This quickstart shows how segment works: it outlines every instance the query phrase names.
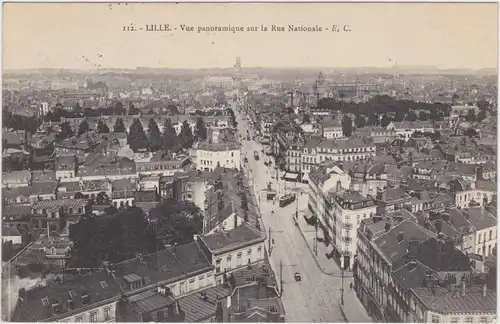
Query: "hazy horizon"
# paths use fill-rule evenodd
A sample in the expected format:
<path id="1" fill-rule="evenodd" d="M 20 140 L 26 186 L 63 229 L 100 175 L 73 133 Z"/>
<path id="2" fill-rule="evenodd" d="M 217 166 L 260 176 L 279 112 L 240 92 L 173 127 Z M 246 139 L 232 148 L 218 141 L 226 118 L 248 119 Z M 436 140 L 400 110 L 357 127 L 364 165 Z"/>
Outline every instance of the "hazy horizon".
<path id="1" fill-rule="evenodd" d="M 336 69 L 363 68 L 389 69 L 396 61 L 400 68 L 409 67 L 437 68 L 443 70 L 472 70 L 497 69 L 498 34 L 497 3 L 291 3 L 220 3 L 216 4 L 190 3 L 130 3 L 126 5 L 98 3 L 6 3 L 3 7 L 3 69 L 7 71 L 44 69 L 60 69 L 88 71 L 108 69 L 222 69 L 231 68 L 237 57 L 241 57 L 243 68 L 299 69 L 322 68 Z M 172 26 L 187 25 L 195 26 L 216 25 L 248 26 L 273 25 L 349 25 L 352 31 L 348 33 L 318 32 L 297 32 L 191 33 L 178 31 L 172 32 L 123 32 L 122 27 L 132 22 L 137 26 L 168 23 Z"/>

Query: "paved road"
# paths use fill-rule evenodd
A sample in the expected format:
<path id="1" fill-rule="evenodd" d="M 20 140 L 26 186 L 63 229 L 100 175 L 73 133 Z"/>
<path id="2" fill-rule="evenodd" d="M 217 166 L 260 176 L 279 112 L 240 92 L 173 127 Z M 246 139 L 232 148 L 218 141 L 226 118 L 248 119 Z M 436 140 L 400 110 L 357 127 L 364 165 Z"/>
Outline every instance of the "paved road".
<path id="1" fill-rule="evenodd" d="M 267 201 L 263 192 L 269 181 L 273 182 L 274 189 L 278 190 L 277 183 L 279 181 L 282 196 L 286 183 L 282 180 L 271 179 L 271 176 L 276 176 L 274 165 L 270 168 L 264 165 L 264 161 L 269 158 L 261 154 L 262 146 L 254 141 L 246 141 L 246 135 L 249 128 L 248 121 L 244 121 L 239 113 L 235 111 L 237 118 L 239 131 L 245 138 L 242 144 L 242 155 L 248 157 L 248 163 L 243 165 L 250 177 L 256 196 L 261 196 L 260 207 L 263 222 L 267 231 L 271 230 L 271 236 L 275 241 L 270 253 L 270 262 L 279 279 L 280 273 L 280 261 L 283 265 L 283 301 L 286 313 L 286 322 L 345 322 L 338 304 L 340 296 L 341 278 L 326 275 L 318 268 L 307 245 L 293 221 L 296 209 L 296 202 L 282 208 Z M 301 272 L 302 282 L 295 282 L 294 277 L 294 272 Z M 260 158 L 257 162 L 253 156 L 254 151 L 259 152 Z M 302 206 L 307 200 L 304 194 L 300 201 Z M 288 188 L 294 185 L 287 185 Z M 299 210 L 304 208 L 300 206 Z"/>

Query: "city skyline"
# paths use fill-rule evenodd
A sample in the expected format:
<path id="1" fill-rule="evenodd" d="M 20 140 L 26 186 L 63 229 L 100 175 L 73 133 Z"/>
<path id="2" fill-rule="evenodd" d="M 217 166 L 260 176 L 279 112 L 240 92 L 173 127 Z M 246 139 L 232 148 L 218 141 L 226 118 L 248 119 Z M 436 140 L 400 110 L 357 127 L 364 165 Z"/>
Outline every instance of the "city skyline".
<path id="1" fill-rule="evenodd" d="M 17 4 L 4 5 L 3 70 L 25 70 L 45 68 L 85 70 L 101 69 L 169 68 L 173 69 L 228 68 L 234 64 L 235 57 L 242 57 L 243 67 L 280 68 L 305 68 L 326 67 L 337 68 L 360 67 L 389 68 L 397 62 L 398 66 L 412 66 L 435 67 L 439 69 L 497 69 L 498 38 L 497 33 L 497 7 L 494 3 L 398 4 L 339 3 L 295 4 L 127 4 Z M 168 23 L 172 26 L 188 25 L 193 26 L 222 26 L 299 25 L 338 26 L 349 25 L 352 30 L 348 32 L 252 32 L 232 33 L 162 32 L 124 32 L 123 27 L 132 23 L 136 26 Z M 287 18 L 280 14 L 286 6 Z M 49 19 L 55 15 L 59 19 Z"/>

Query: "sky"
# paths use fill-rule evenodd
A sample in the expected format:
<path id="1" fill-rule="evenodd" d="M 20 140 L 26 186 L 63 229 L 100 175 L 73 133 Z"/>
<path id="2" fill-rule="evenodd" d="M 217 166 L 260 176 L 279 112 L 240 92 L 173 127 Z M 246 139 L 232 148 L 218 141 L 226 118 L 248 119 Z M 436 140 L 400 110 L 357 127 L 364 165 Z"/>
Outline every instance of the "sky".
<path id="1" fill-rule="evenodd" d="M 498 9 L 496 4 L 490 3 L 299 3 L 290 4 L 268 3 L 207 4 L 137 3 L 125 5 L 96 3 L 8 3 L 3 5 L 3 68 L 7 70 L 45 68 L 94 69 L 99 65 L 104 68 L 160 67 L 165 68 L 198 68 L 231 67 L 239 56 L 244 67 L 389 67 L 395 62 L 401 66 L 435 66 L 439 68 L 497 68 L 498 56 Z M 269 32 L 197 32 L 197 26 L 222 26 L 226 25 L 249 27 L 267 25 Z M 288 28 L 289 24 L 322 26 L 323 32 L 271 32 L 272 24 Z M 178 29 L 167 32 L 145 32 L 146 24 L 165 24 Z M 332 32 L 332 25 L 343 26 L 348 25 L 349 32 Z M 144 30 L 124 33 L 123 27 L 132 24 Z M 182 32 L 180 24 L 196 27 L 194 32 Z"/>

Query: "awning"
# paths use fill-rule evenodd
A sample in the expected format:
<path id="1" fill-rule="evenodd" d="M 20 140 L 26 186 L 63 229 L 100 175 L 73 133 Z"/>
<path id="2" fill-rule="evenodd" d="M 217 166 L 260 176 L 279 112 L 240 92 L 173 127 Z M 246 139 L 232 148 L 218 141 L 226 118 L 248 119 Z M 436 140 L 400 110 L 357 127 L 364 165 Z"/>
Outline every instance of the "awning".
<path id="1" fill-rule="evenodd" d="M 303 177 L 302 176 L 302 181 L 304 181 L 308 182 L 309 180 L 309 173 L 305 173 Z"/>
<path id="2" fill-rule="evenodd" d="M 298 174 L 290 173 L 285 173 L 284 178 L 286 179 L 293 180 L 297 180 L 298 176 Z"/>

